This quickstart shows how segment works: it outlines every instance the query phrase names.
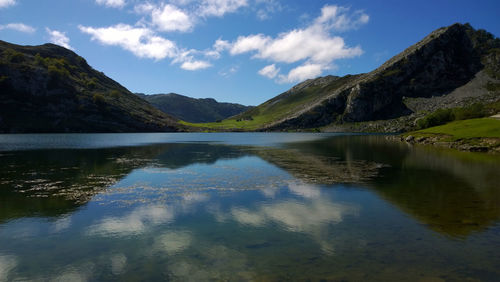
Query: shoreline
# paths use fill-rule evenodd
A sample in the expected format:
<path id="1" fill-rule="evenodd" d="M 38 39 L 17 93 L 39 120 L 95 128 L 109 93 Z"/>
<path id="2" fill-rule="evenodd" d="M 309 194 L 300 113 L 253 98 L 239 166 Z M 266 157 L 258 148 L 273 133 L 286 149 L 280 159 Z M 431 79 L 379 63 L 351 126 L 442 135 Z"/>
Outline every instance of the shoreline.
<path id="1" fill-rule="evenodd" d="M 495 154 L 500 154 L 500 138 L 482 137 L 461 139 L 450 141 L 448 135 L 421 136 L 409 134 L 405 134 L 401 135 L 393 136 L 387 138 L 389 139 L 398 141 L 413 145 L 418 144 L 418 145 L 431 146 L 453 149 L 461 151 L 472 152 L 477 152 Z"/>

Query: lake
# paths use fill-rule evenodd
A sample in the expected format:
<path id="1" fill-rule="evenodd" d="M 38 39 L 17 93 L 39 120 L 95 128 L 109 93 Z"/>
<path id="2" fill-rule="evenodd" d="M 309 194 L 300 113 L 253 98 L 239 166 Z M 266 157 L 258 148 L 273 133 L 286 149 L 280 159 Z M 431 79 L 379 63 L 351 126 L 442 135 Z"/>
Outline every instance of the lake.
<path id="1" fill-rule="evenodd" d="M 500 281 L 500 157 L 476 153 L 465 153 L 425 147 L 414 147 L 386 140 L 384 136 L 368 135 L 293 133 L 174 133 L 170 134 L 52 134 L 0 135 L 0 281 L 113 281 L 159 280 L 190 281 L 219 280 L 244 281 L 251 280 L 418 281 Z"/>

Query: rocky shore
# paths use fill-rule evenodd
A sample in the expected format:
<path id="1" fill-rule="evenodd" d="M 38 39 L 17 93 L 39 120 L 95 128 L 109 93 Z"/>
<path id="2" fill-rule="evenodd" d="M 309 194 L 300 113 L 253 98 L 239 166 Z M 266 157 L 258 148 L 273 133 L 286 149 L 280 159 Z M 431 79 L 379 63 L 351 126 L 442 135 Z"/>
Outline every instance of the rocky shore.
<path id="1" fill-rule="evenodd" d="M 404 135 L 391 136 L 387 138 L 403 142 L 410 144 L 429 145 L 460 150 L 461 151 L 495 153 L 497 154 L 500 153 L 500 138 L 471 138 L 454 140 L 450 140 L 449 136 L 445 135 L 425 136 L 414 135 L 408 134 L 402 134 Z"/>

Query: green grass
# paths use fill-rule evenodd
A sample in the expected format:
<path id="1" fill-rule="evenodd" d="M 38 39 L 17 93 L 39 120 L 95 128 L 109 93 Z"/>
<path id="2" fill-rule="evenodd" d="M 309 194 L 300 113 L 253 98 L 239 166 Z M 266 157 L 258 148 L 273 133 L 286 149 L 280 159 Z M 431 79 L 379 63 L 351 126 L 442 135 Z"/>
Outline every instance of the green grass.
<path id="1" fill-rule="evenodd" d="M 268 124 L 292 114 L 294 111 L 299 109 L 302 105 L 310 103 L 317 97 L 316 92 L 316 87 L 314 87 L 291 95 L 275 103 L 273 101 L 269 101 L 261 105 L 260 106 L 233 118 L 227 119 L 220 122 L 192 124 L 190 123 L 187 125 L 206 128 L 228 130 L 255 130 L 264 127 Z M 253 118 L 250 120 L 244 120 L 249 117 Z"/>
<path id="2" fill-rule="evenodd" d="M 236 130 L 249 131 L 261 129 L 279 120 L 289 116 L 315 102 L 320 100 L 329 95 L 333 91 L 353 80 L 357 76 L 346 76 L 321 86 L 311 86 L 294 93 L 285 93 L 274 98 L 252 109 L 234 117 L 219 122 L 207 123 L 195 123 L 181 122 L 185 125 L 200 128 L 207 130 Z"/>
<path id="3" fill-rule="evenodd" d="M 405 135 L 412 135 L 417 137 L 424 136 L 426 137 L 431 136 L 442 135 L 447 136 L 446 141 L 453 141 L 461 139 L 484 138 L 500 138 L 500 120 L 492 118 L 479 118 L 477 119 L 472 119 L 456 121 L 443 125 L 429 128 L 409 133 Z"/>

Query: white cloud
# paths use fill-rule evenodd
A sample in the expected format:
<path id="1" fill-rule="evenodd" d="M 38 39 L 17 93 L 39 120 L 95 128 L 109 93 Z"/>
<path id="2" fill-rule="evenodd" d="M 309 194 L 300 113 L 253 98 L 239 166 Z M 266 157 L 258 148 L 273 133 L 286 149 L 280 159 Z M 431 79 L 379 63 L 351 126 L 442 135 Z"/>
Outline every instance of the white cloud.
<path id="1" fill-rule="evenodd" d="M 239 68 L 239 66 L 238 65 L 234 65 L 232 66 L 226 67 L 220 70 L 218 73 L 221 76 L 227 78 L 231 76 L 237 72 L 238 72 Z"/>
<path id="2" fill-rule="evenodd" d="M 170 0 L 169 2 L 176 5 L 180 6 L 184 6 L 192 3 L 196 1 L 197 0 Z"/>
<path id="3" fill-rule="evenodd" d="M 125 6 L 126 4 L 125 0 L 96 0 L 96 3 L 100 5 L 103 5 L 107 7 L 117 8 L 121 8 Z"/>
<path id="4" fill-rule="evenodd" d="M 16 1 L 14 0 L 0 0 L 0 8 L 3 8 L 17 4 L 16 3 Z"/>
<path id="5" fill-rule="evenodd" d="M 261 34 L 246 36 L 240 36 L 232 45 L 230 52 L 232 55 L 245 53 L 247 52 L 256 51 L 255 57 L 258 58 L 271 60 L 276 62 L 291 63 L 297 62 L 303 60 L 309 60 L 315 63 L 327 64 L 336 59 L 347 58 L 360 55 L 363 52 L 359 46 L 353 47 L 346 46 L 344 41 L 341 37 L 335 36 L 333 38 L 323 26 L 313 25 L 305 29 L 297 29 L 287 32 L 279 34 L 275 39 Z"/>
<path id="6" fill-rule="evenodd" d="M 161 31 L 179 31 L 183 32 L 190 31 L 194 25 L 193 18 L 183 11 L 172 5 L 166 4 L 159 8 L 152 8 L 151 15 L 152 19 L 152 23 Z M 144 6 L 137 8 L 146 10 L 152 6 Z"/>
<path id="7" fill-rule="evenodd" d="M 271 14 L 278 12 L 283 10 L 283 7 L 278 1 L 274 0 L 256 0 L 257 5 L 261 4 L 264 6 L 260 8 L 257 11 L 256 15 L 259 20 L 266 20 L 271 18 Z"/>
<path id="8" fill-rule="evenodd" d="M 151 22 L 143 19 L 139 22 L 147 26 L 151 26 L 162 32 L 171 32 L 175 31 L 184 32 L 188 32 L 193 30 L 195 25 L 201 18 L 214 17 L 221 17 L 226 14 L 235 12 L 242 7 L 248 6 L 247 0 L 200 0 L 196 1 L 192 0 L 174 0 L 167 3 L 157 4 L 149 2 L 142 3 L 135 5 L 134 10 L 137 13 L 151 16 Z"/>
<path id="9" fill-rule="evenodd" d="M 267 37 L 261 34 L 245 36 L 240 36 L 232 45 L 230 51 L 232 55 L 240 54 L 252 51 L 258 50 L 258 51 L 266 49 L 271 39 L 270 37 Z"/>
<path id="10" fill-rule="evenodd" d="M 340 37 L 332 37 L 323 29 L 314 26 L 303 30 L 295 30 L 282 34 L 275 39 L 269 42 L 264 48 L 259 50 L 257 57 L 265 59 L 270 59 L 279 62 L 291 63 L 308 59 L 315 63 L 328 64 L 333 60 L 344 58 L 353 57 L 362 54 L 360 46 L 352 48 L 345 45 L 344 40 Z"/>
<path id="11" fill-rule="evenodd" d="M 369 16 L 360 10 L 349 14 L 349 8 L 327 5 L 322 8 L 321 15 L 313 21 L 310 25 L 303 28 L 281 33 L 274 37 L 258 34 L 246 36 L 240 36 L 233 42 L 221 41 L 213 44 L 228 49 L 231 55 L 253 52 L 255 58 L 263 59 L 275 62 L 291 64 L 303 61 L 302 65 L 291 70 L 288 75 L 280 75 L 279 82 L 295 82 L 321 75 L 323 71 L 332 67 L 332 62 L 339 59 L 350 58 L 361 55 L 363 52 L 360 46 L 350 47 L 346 45 L 342 37 L 330 35 L 331 31 L 343 31 L 356 28 L 368 22 Z M 268 72 L 269 75 L 264 75 L 264 72 L 272 70 L 270 66 L 269 69 L 263 69 L 258 73 L 272 79 L 276 76 L 273 72 Z"/>
<path id="12" fill-rule="evenodd" d="M 213 43 L 212 49 L 208 50 L 207 49 L 204 53 L 205 56 L 215 59 L 219 59 L 221 55 L 220 53 L 231 48 L 231 44 L 227 41 L 223 40 L 219 38 L 219 40 L 218 38 L 214 44 Z"/>
<path id="13" fill-rule="evenodd" d="M 175 43 L 162 37 L 155 35 L 155 33 L 149 29 L 145 28 L 131 27 L 133 26 L 121 24 L 104 28 L 96 28 L 81 26 L 78 28 L 83 32 L 91 35 L 92 40 L 95 40 L 105 45 L 119 46 L 126 50 L 130 51 L 138 57 L 155 59 L 158 60 L 166 58 L 171 58 L 175 57 L 178 51 Z"/>
<path id="14" fill-rule="evenodd" d="M 272 79 L 277 76 L 280 70 L 278 67 L 277 69 L 275 64 L 271 64 L 259 70 L 258 74 L 259 74 L 268 78 Z"/>
<path id="15" fill-rule="evenodd" d="M 283 83 L 290 83 L 303 81 L 307 79 L 314 78 L 320 76 L 323 71 L 326 67 L 320 64 L 311 64 L 307 63 L 297 67 L 293 69 L 286 75 L 280 75 L 278 82 Z"/>
<path id="16" fill-rule="evenodd" d="M 231 44 L 227 41 L 223 40 L 219 38 L 220 39 L 217 39 L 213 46 L 214 49 L 219 52 L 225 50 L 229 49 L 231 48 Z"/>
<path id="17" fill-rule="evenodd" d="M 240 8 L 248 5 L 247 0 L 202 0 L 198 9 L 197 14 L 203 17 L 207 17 L 211 16 L 220 17 L 227 13 L 231 13 L 236 11 Z"/>
<path id="18" fill-rule="evenodd" d="M 360 10 L 356 11 L 351 15 L 348 14 L 349 8 L 332 5 L 327 5 L 322 8 L 322 13 L 320 17 L 316 19 L 316 24 L 325 25 L 330 29 L 333 29 L 339 31 L 344 31 L 358 28 L 362 25 L 368 23 L 369 17 L 367 14 Z"/>
<path id="19" fill-rule="evenodd" d="M 192 70 L 190 71 L 196 70 L 205 69 L 212 66 L 209 62 L 203 61 L 187 61 L 183 63 L 182 62 L 181 68 L 185 70 Z"/>
<path id="20" fill-rule="evenodd" d="M 8 23 L 10 24 L 0 25 L 0 30 L 7 29 L 9 29 L 21 32 L 28 33 L 33 33 L 37 30 L 36 29 L 28 25 L 21 23 Z"/>
<path id="21" fill-rule="evenodd" d="M 207 68 L 212 66 L 211 61 L 220 58 L 222 52 L 227 50 L 232 55 L 248 53 L 253 53 L 253 58 L 263 59 L 272 62 L 268 66 L 261 69 L 258 73 L 271 79 L 277 78 L 278 82 L 295 82 L 321 75 L 323 71 L 332 68 L 335 60 L 360 56 L 363 52 L 360 46 L 348 47 L 342 37 L 330 35 L 332 31 L 343 31 L 356 28 L 368 22 L 369 16 L 362 11 L 349 12 L 349 8 L 331 5 L 327 5 L 322 8 L 320 16 L 310 22 L 308 26 L 281 33 L 274 37 L 262 34 L 253 34 L 246 36 L 240 36 L 232 42 L 218 38 L 211 49 L 199 50 L 179 48 L 176 43 L 156 34 L 160 32 L 190 32 L 202 18 L 211 16 L 220 17 L 227 13 L 233 13 L 242 7 L 249 6 L 249 0 L 173 0 L 166 3 L 144 2 L 136 5 L 134 9 L 136 13 L 146 15 L 134 26 L 123 24 L 118 24 L 114 26 L 98 28 L 79 26 L 81 31 L 91 35 L 92 39 L 106 45 L 120 46 L 139 57 L 161 60 L 167 58 L 172 59 L 172 63 L 179 63 L 181 68 L 187 70 L 198 70 Z M 281 5 L 275 0 L 251 0 L 255 11 L 265 9 L 271 12 L 282 9 Z M 280 68 L 275 63 L 299 64 L 287 74 L 279 75 Z M 201 56 L 205 58 L 195 58 Z"/>
<path id="22" fill-rule="evenodd" d="M 156 7 L 156 6 L 149 2 L 145 2 L 147 3 L 141 3 L 134 6 L 134 11 L 139 14 L 147 14 L 152 12 Z"/>
<path id="23" fill-rule="evenodd" d="M 203 60 L 199 60 L 195 59 L 194 54 L 201 54 L 210 57 L 209 51 L 188 50 L 179 48 L 176 43 L 158 35 L 152 30 L 146 27 L 135 27 L 124 24 L 117 24 L 119 25 L 101 28 L 96 28 L 83 26 L 79 26 L 80 31 L 91 35 L 91 39 L 99 42 L 105 45 L 118 46 L 126 50 L 131 52 L 136 56 L 142 58 L 148 58 L 158 60 L 166 59 L 167 58 L 172 59 L 172 63 L 181 63 L 181 69 L 193 71 L 207 68 L 212 66 L 210 62 Z"/>
<path id="24" fill-rule="evenodd" d="M 49 40 L 50 42 L 64 47 L 71 50 L 75 50 L 69 45 L 70 40 L 66 35 L 65 33 L 60 31 L 54 30 L 52 30 L 48 28 L 46 28 L 46 31 L 49 35 Z"/>

